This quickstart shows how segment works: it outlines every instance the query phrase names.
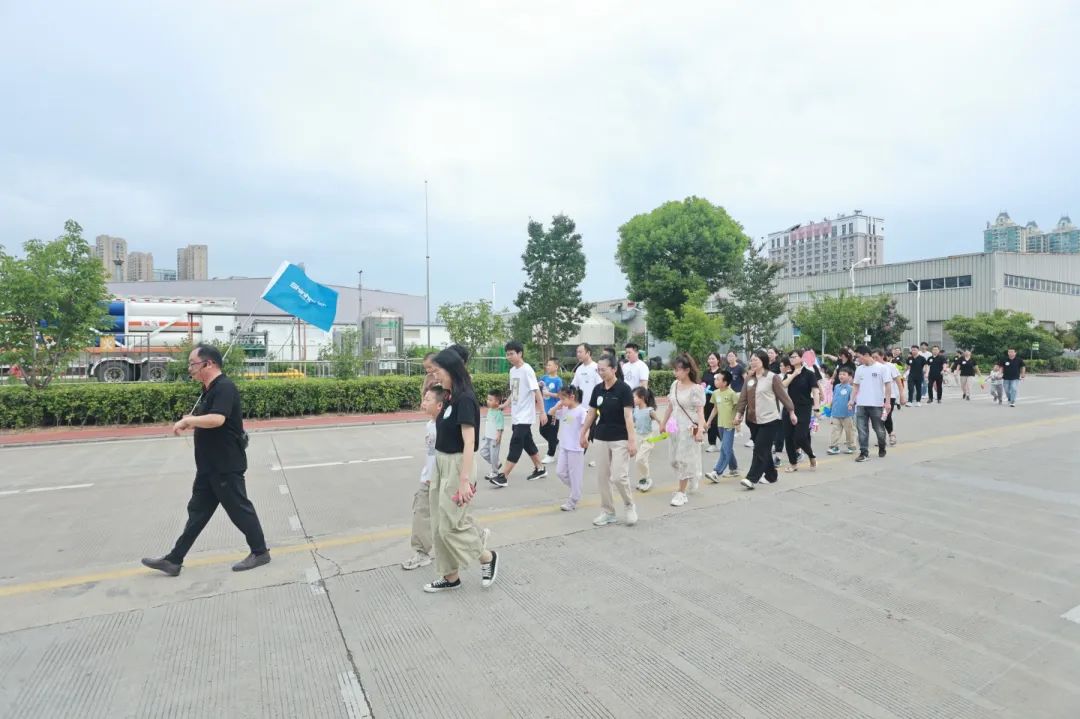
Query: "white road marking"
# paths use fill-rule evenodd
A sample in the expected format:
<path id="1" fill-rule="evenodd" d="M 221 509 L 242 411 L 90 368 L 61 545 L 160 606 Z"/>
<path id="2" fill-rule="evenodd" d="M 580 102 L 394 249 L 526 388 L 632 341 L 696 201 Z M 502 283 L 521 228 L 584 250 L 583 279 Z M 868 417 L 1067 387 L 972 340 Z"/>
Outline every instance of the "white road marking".
<path id="1" fill-rule="evenodd" d="M 1067 401 L 1059 402 L 1055 402 L 1053 406 L 1065 406 L 1069 405 L 1080 404 L 1080 400 L 1069 400 Z"/>
<path id="2" fill-rule="evenodd" d="M 370 719 L 372 715 L 369 710 L 367 699 L 357 678 L 351 669 L 338 675 L 338 681 L 343 702 L 349 719 Z"/>
<path id="3" fill-rule="evenodd" d="M 290 491 L 287 485 L 283 484 L 279 485 L 279 490 L 280 494 L 285 495 L 289 495 Z"/>
<path id="4" fill-rule="evenodd" d="M 3 490 L 5 491 L 0 491 L 0 496 L 19 494 L 22 490 Z"/>
<path id="5" fill-rule="evenodd" d="M 359 464 L 364 464 L 395 461 L 412 459 L 412 456 L 395 456 L 391 457 L 387 457 L 326 462 L 296 465 L 288 465 L 284 466 L 272 465 L 270 471 L 278 471 L 302 469 Z"/>
<path id="6" fill-rule="evenodd" d="M 299 531 L 303 528 L 300 520 L 297 515 L 293 515 L 288 518 L 290 526 L 293 531 Z"/>
<path id="7" fill-rule="evenodd" d="M 306 582 L 310 587 L 313 594 L 325 594 L 325 589 L 319 572 L 317 567 L 309 567 L 305 572 L 305 578 Z"/>
<path id="8" fill-rule="evenodd" d="M 85 488 L 94 486 L 93 483 L 85 483 L 83 484 L 67 485 L 33 488 L 24 490 L 25 493 L 30 493 L 54 491 L 70 489 L 74 489 Z"/>
<path id="9" fill-rule="evenodd" d="M 1064 619 L 1072 622 L 1080 624 L 1080 605 L 1077 606 L 1060 616 Z"/>
<path id="10" fill-rule="evenodd" d="M 1017 404 L 1030 405 L 1052 402 L 1064 399 L 1063 397 L 1049 397 L 1033 398 L 1017 397 Z"/>

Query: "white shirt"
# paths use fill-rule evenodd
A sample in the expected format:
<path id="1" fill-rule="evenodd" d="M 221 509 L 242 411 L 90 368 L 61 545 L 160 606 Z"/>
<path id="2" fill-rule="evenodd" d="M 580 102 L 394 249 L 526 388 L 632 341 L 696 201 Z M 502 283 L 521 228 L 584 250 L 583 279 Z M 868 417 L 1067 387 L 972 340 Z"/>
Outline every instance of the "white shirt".
<path id="1" fill-rule="evenodd" d="M 856 401 L 857 406 L 878 407 L 884 407 L 884 390 L 887 374 L 885 368 L 881 365 L 876 363 L 869 365 L 859 365 L 856 370 L 853 383 L 858 389 L 858 395 Z"/>
<path id="2" fill-rule="evenodd" d="M 639 358 L 637 361 L 624 363 L 621 366 L 625 382 L 633 390 L 640 386 L 649 379 L 649 370 L 647 364 Z"/>
<path id="3" fill-rule="evenodd" d="M 900 374 L 899 370 L 892 364 L 887 362 L 879 362 L 876 366 L 882 367 L 886 377 L 890 381 L 891 387 L 891 399 L 899 401 L 900 397 L 900 392 L 898 384 L 896 381 Z"/>
<path id="4" fill-rule="evenodd" d="M 421 471 L 420 480 L 420 485 L 428 485 L 432 477 L 436 460 L 436 452 L 435 448 L 436 438 L 436 424 L 434 420 L 430 420 L 427 424 L 425 430 L 425 436 L 426 452 L 425 463 Z"/>
<path id="5" fill-rule="evenodd" d="M 592 396 L 593 388 L 602 381 L 598 373 L 598 366 L 596 362 L 592 362 L 589 364 L 580 364 L 575 370 L 573 379 L 570 385 L 580 389 L 582 393 L 582 404 L 587 406 Z"/>
<path id="6" fill-rule="evenodd" d="M 524 363 L 519 367 L 512 367 L 509 372 L 511 397 L 511 420 L 513 425 L 524 424 L 530 425 L 536 421 L 536 396 L 534 392 L 539 391 L 539 384 L 533 368 L 528 363 Z"/>

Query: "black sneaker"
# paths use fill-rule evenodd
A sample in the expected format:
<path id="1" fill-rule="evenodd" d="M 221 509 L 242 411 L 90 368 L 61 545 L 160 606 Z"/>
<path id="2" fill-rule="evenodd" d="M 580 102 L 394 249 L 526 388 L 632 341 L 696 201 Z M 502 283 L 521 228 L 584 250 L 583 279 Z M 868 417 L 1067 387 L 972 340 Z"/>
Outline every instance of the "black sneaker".
<path id="1" fill-rule="evenodd" d="M 886 455 L 886 448 L 883 446 L 879 446 L 878 450 L 878 454 L 879 458 L 884 458 Z"/>
<path id="2" fill-rule="evenodd" d="M 547 476 L 547 469 L 542 465 L 539 467 L 535 468 L 533 472 L 526 477 L 527 480 L 532 481 L 538 479 L 543 478 Z"/>
<path id="3" fill-rule="evenodd" d="M 491 553 L 492 557 L 490 562 L 481 564 L 482 576 L 481 586 L 485 588 L 489 587 L 493 584 L 497 577 L 497 553 L 493 550 Z"/>
<path id="4" fill-rule="evenodd" d="M 428 593 L 436 593 L 447 590 L 459 588 L 461 586 L 461 582 L 460 578 L 451 583 L 444 578 L 440 578 L 425 585 L 423 589 Z"/>
<path id="5" fill-rule="evenodd" d="M 774 467 L 779 467 L 781 463 L 781 458 L 779 454 L 774 454 L 773 459 Z"/>
<path id="6" fill-rule="evenodd" d="M 861 453 L 856 457 L 855 461 L 858 462 L 864 462 L 868 460 L 868 454 L 864 453 Z"/>
<path id="7" fill-rule="evenodd" d="M 774 484 L 778 482 L 779 480 L 779 475 L 776 476 L 770 479 L 768 476 L 764 476 L 764 480 L 768 483 L 770 484 Z"/>
<path id="8" fill-rule="evenodd" d="M 508 479 L 504 474 L 500 472 L 493 477 L 489 480 L 495 487 L 500 488 L 505 488 L 508 484 Z"/>

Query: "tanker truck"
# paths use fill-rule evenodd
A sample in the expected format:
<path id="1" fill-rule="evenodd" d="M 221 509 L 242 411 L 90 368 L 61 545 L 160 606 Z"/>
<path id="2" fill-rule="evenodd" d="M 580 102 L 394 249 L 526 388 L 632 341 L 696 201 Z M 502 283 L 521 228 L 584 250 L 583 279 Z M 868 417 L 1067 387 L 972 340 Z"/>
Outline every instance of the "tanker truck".
<path id="1" fill-rule="evenodd" d="M 100 333 L 95 347 L 88 348 L 85 361 L 72 368 L 73 373 L 109 383 L 135 381 L 161 382 L 167 380 L 167 367 L 184 345 L 206 341 L 229 342 L 237 335 L 236 298 L 148 297 L 113 297 L 107 308 L 112 324 L 109 329 Z"/>

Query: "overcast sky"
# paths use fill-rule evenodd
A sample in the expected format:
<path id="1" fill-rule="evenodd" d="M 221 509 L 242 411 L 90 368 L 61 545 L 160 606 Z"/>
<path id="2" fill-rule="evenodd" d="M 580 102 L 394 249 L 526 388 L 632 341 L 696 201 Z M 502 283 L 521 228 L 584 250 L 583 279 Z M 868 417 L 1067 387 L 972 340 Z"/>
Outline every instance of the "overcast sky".
<path id="1" fill-rule="evenodd" d="M 352 285 L 363 268 L 366 287 L 424 293 L 424 179 L 429 180 L 433 302 L 489 297 L 494 279 L 499 307 L 512 301 L 519 285 L 527 219 L 569 213 L 583 235 L 589 264 L 584 296 L 594 300 L 624 295 L 626 282 L 613 260 L 619 224 L 666 201 L 696 194 L 725 207 L 756 238 L 792 224 L 858 208 L 886 219 L 886 261 L 982 250 L 981 228 L 1002 209 L 1047 228 L 1066 210 L 1080 223 L 1080 114 L 1076 46 L 1080 31 L 1080 4 L 1069 0 L 1029 2 L 615 2 L 481 3 L 457 2 L 35 2 L 0 0 L 0 243 L 11 249 L 30 237 L 54 238 L 70 216 L 83 224 L 87 237 L 110 233 L 154 254 L 156 267 L 175 267 L 175 247 L 191 242 L 210 245 L 210 275 L 268 276 L 282 259 L 305 262 L 313 278 Z"/>

